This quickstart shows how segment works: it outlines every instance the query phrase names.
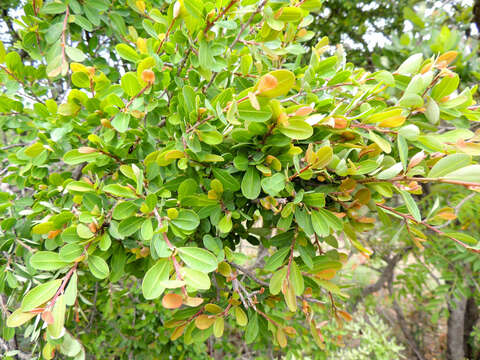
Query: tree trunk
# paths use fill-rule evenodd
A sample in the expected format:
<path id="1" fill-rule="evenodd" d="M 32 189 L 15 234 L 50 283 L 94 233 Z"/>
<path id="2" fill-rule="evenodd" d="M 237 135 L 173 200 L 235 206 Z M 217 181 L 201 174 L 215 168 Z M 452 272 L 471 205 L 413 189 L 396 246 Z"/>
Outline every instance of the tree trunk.
<path id="1" fill-rule="evenodd" d="M 464 319 L 464 345 L 465 357 L 472 360 L 475 359 L 478 354 L 476 354 L 476 349 L 472 345 L 470 337 L 475 325 L 479 319 L 480 316 L 478 306 L 473 296 L 470 296 L 467 300 L 466 305 L 466 309 Z M 472 290 L 475 291 L 475 289 Z"/>
<path id="2" fill-rule="evenodd" d="M 448 303 L 449 316 L 447 326 L 448 326 L 447 333 L 447 360 L 464 360 L 465 356 L 464 345 L 464 325 L 467 300 L 465 297 L 456 298 L 452 296 Z"/>

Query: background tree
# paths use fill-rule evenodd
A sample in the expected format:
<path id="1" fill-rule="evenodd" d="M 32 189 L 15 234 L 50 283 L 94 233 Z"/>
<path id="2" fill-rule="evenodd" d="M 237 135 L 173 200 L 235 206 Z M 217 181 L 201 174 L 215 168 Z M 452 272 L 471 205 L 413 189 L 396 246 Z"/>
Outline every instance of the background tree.
<path id="1" fill-rule="evenodd" d="M 343 322 L 350 321 L 348 293 L 370 305 L 366 296 L 385 287 L 391 295 L 394 319 L 376 297 L 373 303 L 386 320 L 399 325 L 408 350 L 417 358 L 428 357 L 426 338 L 442 320 L 449 318 L 448 357 L 475 356 L 474 315 L 477 301 L 478 245 L 473 235 L 477 225 L 470 220 L 479 200 L 467 190 L 479 185 L 476 135 L 468 129 L 478 118 L 474 88 L 466 85 L 475 78 L 475 40 L 466 30 L 471 20 L 462 6 L 454 9 L 467 26 L 444 30 L 449 18 L 429 24 L 418 7 L 401 11 L 414 25 L 409 35 L 396 36 L 391 25 L 392 46 L 372 62 L 388 70 L 366 72 L 348 62 L 343 47 L 332 48 L 319 34 L 315 19 L 325 8 L 317 0 L 289 4 L 227 1 L 210 2 L 74 1 L 26 4 L 19 19 L 3 18 L 15 31 L 0 50 L 1 73 L 0 121 L 5 143 L 0 154 L 3 166 L 1 270 L 3 346 L 7 349 L 23 347 L 6 355 L 28 358 L 27 351 L 50 359 L 54 349 L 58 356 L 111 358 L 200 357 L 232 358 L 282 356 L 288 338 L 288 355 L 327 358 L 337 351 Z M 375 356 L 389 358 L 401 348 L 370 338 Z M 367 265 L 380 266 L 380 277 L 372 284 L 372 271 L 360 265 L 374 253 Z M 363 48 L 354 59 L 368 58 L 369 49 Z M 365 273 L 364 287 L 358 288 L 357 274 Z M 401 24 L 404 19 L 395 16 L 385 24 Z M 417 333 L 411 318 L 423 320 Z M 416 311 L 406 304 L 425 304 Z M 341 13 L 332 1 L 324 5 Z M 459 88 L 458 70 L 464 82 Z M 353 21 L 351 29 L 362 28 Z"/>

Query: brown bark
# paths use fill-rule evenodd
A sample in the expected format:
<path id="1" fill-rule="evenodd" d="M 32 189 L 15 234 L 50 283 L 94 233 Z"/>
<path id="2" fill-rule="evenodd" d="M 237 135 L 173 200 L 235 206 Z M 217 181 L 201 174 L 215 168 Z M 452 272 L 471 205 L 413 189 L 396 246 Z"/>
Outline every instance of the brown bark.
<path id="1" fill-rule="evenodd" d="M 479 358 L 480 354 L 472 345 L 470 337 L 475 325 L 478 321 L 480 316 L 479 309 L 474 297 L 470 296 L 467 300 L 465 313 L 464 320 L 464 346 L 465 358 L 473 360 Z"/>
<path id="2" fill-rule="evenodd" d="M 464 324 L 467 300 L 464 296 L 458 298 L 452 296 L 448 301 L 448 305 L 449 315 L 447 325 L 447 360 L 464 360 L 465 355 L 464 346 Z"/>

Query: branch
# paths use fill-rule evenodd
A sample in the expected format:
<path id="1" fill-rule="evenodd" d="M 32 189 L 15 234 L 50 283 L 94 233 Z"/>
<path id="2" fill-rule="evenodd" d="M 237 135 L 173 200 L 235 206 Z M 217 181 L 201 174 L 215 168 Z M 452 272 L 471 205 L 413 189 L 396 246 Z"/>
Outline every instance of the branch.
<path id="1" fill-rule="evenodd" d="M 233 48 L 237 43 L 240 39 L 241 36 L 245 30 L 251 23 L 256 14 L 257 14 L 262 11 L 263 7 L 265 6 L 268 1 L 269 0 L 263 0 L 258 6 L 257 8 L 251 15 L 247 22 L 243 24 L 237 36 L 229 48 L 231 51 Z"/>
<path id="2" fill-rule="evenodd" d="M 440 230 L 429 224 L 425 221 L 419 221 L 414 218 L 410 215 L 402 213 L 392 208 L 385 205 L 379 204 L 381 203 L 376 203 L 377 206 L 395 214 L 401 217 L 405 220 L 409 220 L 417 224 L 422 225 L 441 236 L 447 237 L 463 247 L 468 250 L 476 253 L 480 253 L 480 249 L 476 249 L 471 247 L 467 245 L 461 241 L 446 233 Z"/>
<path id="3" fill-rule="evenodd" d="M 397 177 L 381 180 L 383 179 L 370 178 L 357 180 L 358 183 L 370 183 L 385 182 L 408 181 L 413 181 L 427 183 L 444 183 L 463 186 L 468 187 L 480 187 L 480 183 L 463 181 L 459 180 L 453 180 L 441 178 L 419 178 L 415 177 L 397 176 Z"/>
<path id="4" fill-rule="evenodd" d="M 216 22 L 226 14 L 235 3 L 239 1 L 240 0 L 231 0 L 230 2 L 221 13 L 219 13 L 215 19 L 211 22 L 207 22 L 207 26 L 205 28 L 203 32 L 205 34 L 213 27 Z"/>

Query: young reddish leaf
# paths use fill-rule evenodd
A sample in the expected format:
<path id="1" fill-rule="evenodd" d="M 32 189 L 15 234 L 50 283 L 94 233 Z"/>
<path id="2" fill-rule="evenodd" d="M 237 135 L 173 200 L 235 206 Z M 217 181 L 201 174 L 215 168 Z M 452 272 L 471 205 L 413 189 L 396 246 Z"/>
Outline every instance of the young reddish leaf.
<path id="1" fill-rule="evenodd" d="M 180 295 L 173 293 L 169 293 L 164 296 L 162 300 L 162 306 L 167 309 L 174 309 L 178 308 L 182 305 L 183 301 L 182 297 Z"/>

